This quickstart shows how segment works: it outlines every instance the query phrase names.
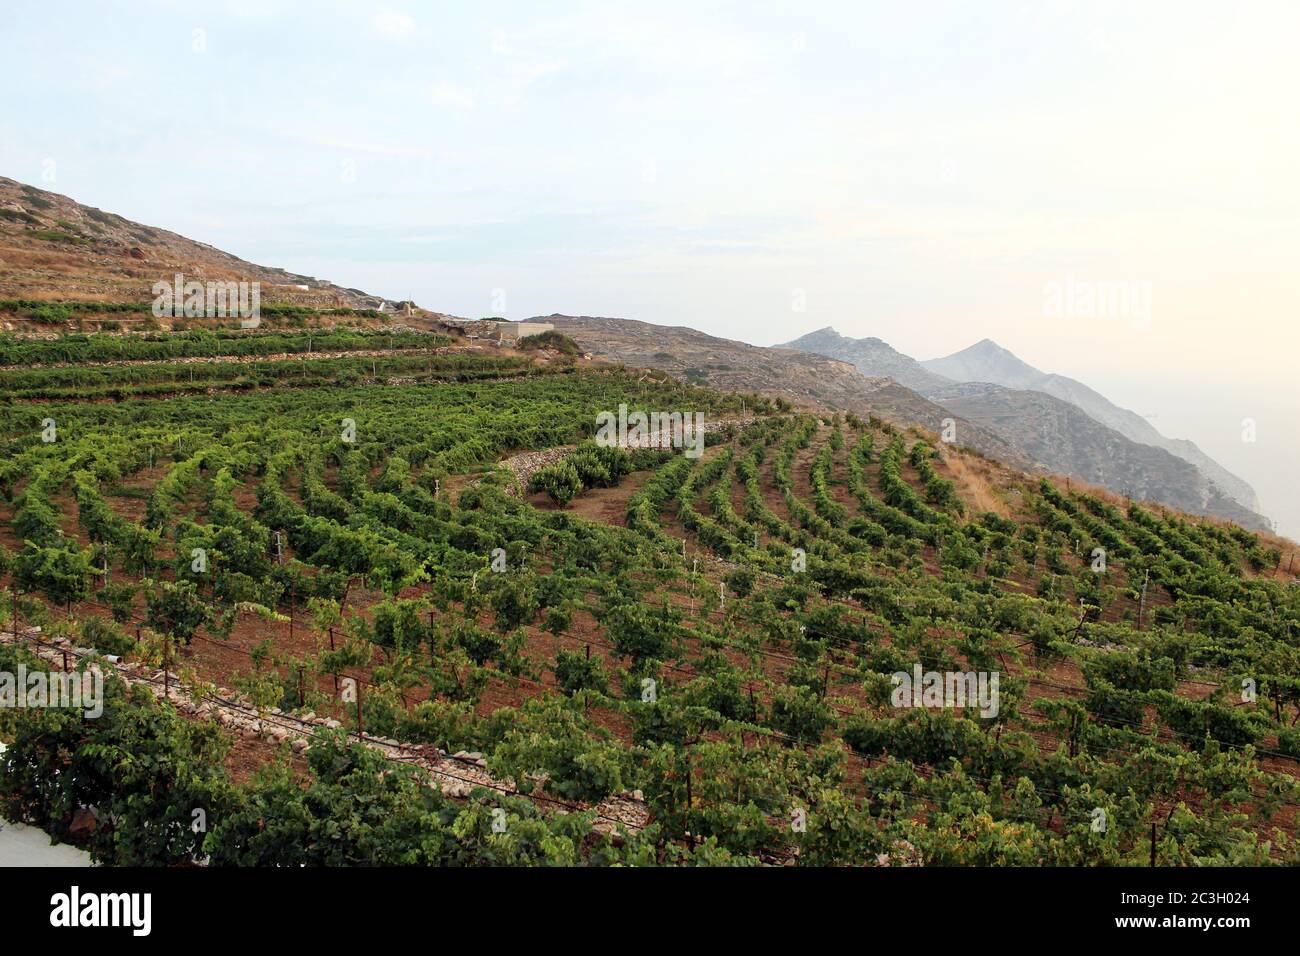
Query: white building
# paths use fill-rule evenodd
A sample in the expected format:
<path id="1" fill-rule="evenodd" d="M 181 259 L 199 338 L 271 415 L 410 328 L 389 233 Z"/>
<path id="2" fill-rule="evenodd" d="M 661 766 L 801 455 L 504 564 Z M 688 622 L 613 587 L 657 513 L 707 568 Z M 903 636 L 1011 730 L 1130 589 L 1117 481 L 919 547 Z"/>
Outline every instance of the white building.
<path id="1" fill-rule="evenodd" d="M 518 341 L 531 336 L 554 330 L 554 325 L 550 323 L 534 322 L 521 322 L 517 323 L 499 323 L 502 341 Z"/>

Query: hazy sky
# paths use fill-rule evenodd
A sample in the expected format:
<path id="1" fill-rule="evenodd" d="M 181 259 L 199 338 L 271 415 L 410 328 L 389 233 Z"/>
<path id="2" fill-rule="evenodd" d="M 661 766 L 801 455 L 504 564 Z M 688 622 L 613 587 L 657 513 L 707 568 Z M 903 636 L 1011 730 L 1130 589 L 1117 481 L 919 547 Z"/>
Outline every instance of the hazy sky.
<path id="1" fill-rule="evenodd" d="M 458 314 L 522 317 L 556 311 L 641 318 L 770 345 L 827 324 L 851 336 L 875 335 L 922 359 L 990 337 L 1038 367 L 1080 378 L 1176 437 L 1189 437 L 1253 483 L 1283 531 L 1300 537 L 1296 358 L 1300 350 L 1300 3 L 948 3 L 549 3 L 31 2 L 8 0 L 0 40 L 0 173 L 213 244 L 242 256 Z M 1109 316 L 1077 299 L 1053 311 L 1048 294 L 1068 288 L 1129 297 Z M 1241 441 L 1244 418 L 1255 419 L 1257 441 Z"/>

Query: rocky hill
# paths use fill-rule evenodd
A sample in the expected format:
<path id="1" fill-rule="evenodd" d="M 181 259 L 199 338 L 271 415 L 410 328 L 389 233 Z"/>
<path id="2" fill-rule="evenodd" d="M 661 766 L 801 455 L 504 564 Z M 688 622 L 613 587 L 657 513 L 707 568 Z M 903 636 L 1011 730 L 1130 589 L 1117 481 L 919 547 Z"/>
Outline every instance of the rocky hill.
<path id="1" fill-rule="evenodd" d="M 962 415 L 1014 438 L 1024 454 L 1053 472 L 1074 476 L 1134 499 L 1158 501 L 1189 513 L 1218 515 L 1259 531 L 1269 529 L 1268 521 L 1225 495 L 1195 467 L 1161 448 L 1135 442 L 1096 421 L 1071 404 L 1046 393 L 975 383 L 956 383 L 932 393 L 932 397 Z"/>
<path id="2" fill-rule="evenodd" d="M 1217 486 L 1223 496 L 1234 499 L 1248 510 L 1259 510 L 1258 497 L 1253 487 L 1205 454 L 1193 441 L 1167 438 L 1138 413 L 1117 406 L 1095 390 L 1072 378 L 1040 371 L 989 339 L 985 339 L 953 355 L 919 362 L 925 370 L 958 382 L 986 382 L 1010 388 L 1038 391 L 1057 397 L 1081 409 L 1090 417 L 1135 442 L 1161 448 L 1194 465 Z"/>
<path id="3" fill-rule="evenodd" d="M 1071 379 L 1045 375 L 989 342 L 933 363 L 920 363 L 877 338 L 850 339 L 826 327 L 779 348 L 765 348 L 715 337 L 686 327 L 665 327 L 631 320 L 555 315 L 543 317 L 598 358 L 665 371 L 686 381 L 725 389 L 782 395 L 796 405 L 844 409 L 938 432 L 950 421 L 956 425 L 957 443 L 1015 468 L 1072 474 L 1116 491 L 1234 520 L 1255 529 L 1269 524 L 1241 501 L 1254 501 L 1254 492 L 1187 443 L 1167 440 L 1139 418 Z M 262 301 L 316 308 L 378 309 L 436 322 L 444 315 L 318 279 L 252 263 L 203 243 L 79 203 L 67 197 L 0 177 L 0 299 L 134 303 L 150 301 L 152 284 L 178 273 L 203 281 L 256 281 L 262 284 Z"/>
<path id="4" fill-rule="evenodd" d="M 691 328 L 662 326 L 636 320 L 555 314 L 533 318 L 550 323 L 596 357 L 633 366 L 663 370 L 682 380 L 725 390 L 756 391 L 785 397 L 798 407 L 812 405 L 853 411 L 864 416 L 873 415 L 903 426 L 916 425 L 938 433 L 946 419 L 956 419 L 958 443 L 1017 468 L 1030 469 L 1033 463 L 1004 438 L 903 386 L 891 378 L 865 375 L 849 362 L 794 349 L 761 347 L 713 336 Z"/>
<path id="5" fill-rule="evenodd" d="M 1272 523 L 1225 489 L 1234 486 L 1254 504 L 1254 491 L 1187 442 L 1170 442 L 1133 413 L 1118 408 L 1083 384 L 1060 376 L 1046 376 L 989 340 L 947 358 L 921 364 L 876 338 L 852 339 L 826 327 L 785 345 L 852 362 L 864 375 L 900 374 L 925 398 L 996 435 L 1015 448 L 1019 456 L 1046 470 L 1073 476 L 1135 498 L 1158 501 L 1192 513 L 1220 516 L 1258 530 L 1270 529 Z"/>
<path id="6" fill-rule="evenodd" d="M 249 262 L 215 248 L 163 229 L 135 223 L 116 214 L 78 203 L 70 198 L 0 176 L 0 292 L 3 298 L 39 300 L 92 300 L 111 303 L 147 301 L 152 298 L 151 285 L 160 280 L 171 282 L 175 272 L 200 281 L 259 281 L 263 301 L 322 308 L 340 307 L 405 311 L 405 304 L 319 279 Z"/>
<path id="7" fill-rule="evenodd" d="M 786 343 L 782 347 L 834 357 L 851 363 L 866 375 L 890 378 L 908 388 L 923 394 L 951 383 L 951 379 L 928 369 L 911 357 L 899 352 L 879 338 L 873 337 L 854 339 L 843 336 L 831 327 L 825 327 Z"/>

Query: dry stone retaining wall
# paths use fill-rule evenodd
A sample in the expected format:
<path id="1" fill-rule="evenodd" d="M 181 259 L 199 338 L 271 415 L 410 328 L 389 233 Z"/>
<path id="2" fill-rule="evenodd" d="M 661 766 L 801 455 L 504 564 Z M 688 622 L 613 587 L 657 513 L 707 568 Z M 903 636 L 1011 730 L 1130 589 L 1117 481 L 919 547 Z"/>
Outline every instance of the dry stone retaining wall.
<path id="1" fill-rule="evenodd" d="M 77 647 L 62 637 L 43 643 L 39 628 L 26 628 L 21 638 L 31 652 L 52 665 L 62 666 L 65 652 L 71 657 L 93 659 L 90 668 L 113 673 L 131 686 L 143 687 L 160 699 L 165 697 L 178 711 L 198 718 L 212 720 L 236 732 L 256 735 L 275 743 L 288 744 L 295 753 L 304 753 L 323 731 L 341 729 L 340 721 L 311 714 L 293 715 L 275 708 L 259 712 L 245 696 L 222 688 L 196 701 L 178 684 L 173 674 L 168 682 L 163 671 L 138 663 L 119 663 L 90 649 Z M 467 798 L 476 786 L 520 797 L 513 781 L 497 779 L 487 772 L 483 754 L 463 752 L 449 754 L 432 745 L 404 743 L 394 739 L 353 733 L 352 737 L 365 746 L 378 750 L 391 759 L 422 768 L 442 793 L 455 798 Z M 620 826 L 637 830 L 648 822 L 648 813 L 638 793 L 612 796 L 592 808 L 543 797 L 544 808 L 562 807 L 574 811 L 594 809 L 598 815 L 592 826 L 599 831 L 613 832 Z M 15 643 L 13 632 L 0 632 L 0 643 Z"/>
<path id="2" fill-rule="evenodd" d="M 511 472 L 516 480 L 512 493 L 518 494 L 527 489 L 531 476 L 541 469 L 564 459 L 574 452 L 576 445 L 563 445 L 539 451 L 526 452 L 503 460 L 498 464 Z M 701 428 L 705 434 L 716 433 L 728 427 L 742 428 L 760 419 L 754 416 L 742 418 L 706 421 Z M 619 447 L 653 448 L 660 447 L 658 432 L 651 432 L 639 436 L 635 444 L 620 440 Z"/>

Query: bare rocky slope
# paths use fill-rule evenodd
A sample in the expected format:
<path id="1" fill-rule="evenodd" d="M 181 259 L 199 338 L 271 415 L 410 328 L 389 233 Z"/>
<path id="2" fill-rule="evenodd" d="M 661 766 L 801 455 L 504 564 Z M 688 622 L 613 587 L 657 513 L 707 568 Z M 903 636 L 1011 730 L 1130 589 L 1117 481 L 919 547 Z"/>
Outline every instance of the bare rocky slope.
<path id="1" fill-rule="evenodd" d="M 915 359 L 896 350 L 878 337 L 855 339 L 843 336 L 831 327 L 824 327 L 787 343 L 780 347 L 821 354 L 850 362 L 866 375 L 887 377 L 923 395 L 952 383 L 952 379 L 928 369 Z"/>
<path id="2" fill-rule="evenodd" d="M 251 263 L 216 248 L 163 229 L 147 226 L 78 202 L 66 196 L 0 177 L 0 298 L 43 300 L 91 300 L 110 303 L 147 301 L 153 298 L 150 290 L 156 281 L 171 281 L 176 272 L 200 281 L 259 281 L 262 300 L 318 308 L 342 307 L 399 311 L 404 304 L 311 277 Z"/>
<path id="3" fill-rule="evenodd" d="M 933 392 L 932 397 L 965 416 L 1012 437 L 1028 456 L 1055 472 L 1074 476 L 1134 499 L 1158 501 L 1189 513 L 1215 515 L 1257 530 L 1270 530 L 1268 520 L 1226 496 L 1195 466 L 1162 449 L 1134 441 L 1095 420 L 1070 403 L 1039 391 L 1012 389 L 977 383 L 956 383 Z"/>
<path id="4" fill-rule="evenodd" d="M 1259 511 L 1258 496 L 1251 485 L 1206 455 L 1195 443 L 1188 440 L 1167 438 L 1144 418 L 1131 410 L 1119 407 L 1085 384 L 1069 377 L 1040 371 L 989 339 L 985 339 L 968 348 L 941 358 L 921 361 L 920 365 L 926 370 L 958 382 L 985 382 L 1011 388 L 1043 392 L 1075 405 L 1096 421 L 1117 431 L 1132 441 L 1161 448 L 1194 465 L 1227 496 L 1251 511 Z"/>

